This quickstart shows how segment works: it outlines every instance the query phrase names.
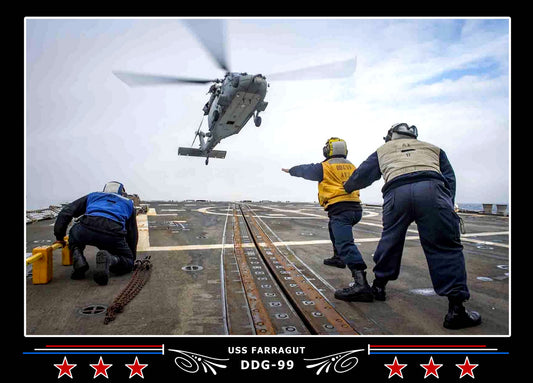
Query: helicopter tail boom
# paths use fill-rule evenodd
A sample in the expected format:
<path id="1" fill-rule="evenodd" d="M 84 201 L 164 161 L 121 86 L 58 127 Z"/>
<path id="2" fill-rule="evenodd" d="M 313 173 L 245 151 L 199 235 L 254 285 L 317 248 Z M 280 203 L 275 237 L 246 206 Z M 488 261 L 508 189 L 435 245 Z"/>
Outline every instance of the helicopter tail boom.
<path id="1" fill-rule="evenodd" d="M 199 149 L 193 148 L 183 147 L 179 147 L 178 151 L 178 155 L 189 156 L 202 157 L 217 158 L 224 159 L 226 155 L 227 151 L 216 150 L 212 150 L 208 153 L 205 152 Z"/>

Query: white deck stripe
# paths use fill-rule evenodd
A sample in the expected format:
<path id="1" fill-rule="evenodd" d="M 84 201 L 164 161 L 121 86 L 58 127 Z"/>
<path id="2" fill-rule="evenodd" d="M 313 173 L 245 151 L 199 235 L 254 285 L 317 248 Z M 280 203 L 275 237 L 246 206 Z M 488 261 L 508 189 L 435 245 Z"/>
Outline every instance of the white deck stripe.
<path id="1" fill-rule="evenodd" d="M 227 243 L 225 244 L 192 245 L 172 246 L 164 246 L 150 247 L 142 251 L 179 251 L 202 250 L 210 250 L 234 247 L 232 243 Z M 331 240 L 327 239 L 325 240 L 293 241 L 284 241 L 272 242 L 276 246 L 294 246 L 317 245 L 331 245 Z M 460 240 L 465 241 L 479 243 L 508 248 L 509 246 L 506 244 L 475 240 L 464 237 Z M 356 238 L 355 243 L 372 242 L 378 242 L 381 237 L 373 237 L 369 238 Z M 418 240 L 419 236 L 406 236 L 406 240 Z M 476 233 L 475 236 L 494 235 L 494 233 Z M 251 243 L 241 245 L 246 248 L 249 247 L 255 247 L 255 245 Z M 509 232 L 498 232 L 497 235 L 507 235 Z M 259 245 L 265 245 L 263 242 Z"/>
<path id="2" fill-rule="evenodd" d="M 151 247 L 149 242 L 148 225 L 147 215 L 158 215 L 154 209 L 149 209 L 148 213 L 138 215 L 138 219 L 139 239 L 137 247 L 137 251 L 180 251 L 203 250 L 225 249 L 233 247 L 232 243 L 200 245 L 164 246 Z M 461 236 L 461 241 L 469 242 L 499 247 L 509 248 L 508 244 L 480 240 L 469 237 L 478 237 L 500 235 L 509 235 L 509 231 L 502 231 L 500 232 L 469 233 Z M 331 245 L 329 238 L 324 240 L 296 241 L 284 241 L 274 242 L 274 246 L 293 246 L 316 245 Z M 381 237 L 373 237 L 369 238 L 356 238 L 355 243 L 372 242 L 378 242 Z M 219 213 L 207 212 L 211 207 L 197 209 L 202 213 L 222 215 L 226 216 L 230 213 Z M 360 221 L 359 224 L 383 227 L 378 224 Z M 406 236 L 405 240 L 419 240 L 419 235 L 413 236 Z M 295 213 L 318 217 L 319 216 L 309 213 L 305 213 L 289 211 Z M 288 212 L 288 210 L 283 209 L 269 208 L 273 210 Z M 256 247 L 252 244 L 243 244 L 243 247 Z M 407 231 L 417 233 L 416 229 Z M 295 217 L 283 217 L 286 218 L 297 218 Z M 267 219 L 273 217 L 263 217 Z M 323 219 L 328 217 L 319 217 Z"/>

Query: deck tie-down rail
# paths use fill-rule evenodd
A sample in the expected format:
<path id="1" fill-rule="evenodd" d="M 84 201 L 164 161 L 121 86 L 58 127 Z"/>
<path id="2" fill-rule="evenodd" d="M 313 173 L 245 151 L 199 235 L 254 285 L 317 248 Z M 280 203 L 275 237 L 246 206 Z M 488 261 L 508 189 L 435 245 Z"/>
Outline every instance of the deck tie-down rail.
<path id="1" fill-rule="evenodd" d="M 296 266 L 283 255 L 279 251 L 257 221 L 248 206 L 239 205 L 239 209 L 234 209 L 234 221 L 238 223 L 241 216 L 255 245 L 265 264 L 281 289 L 286 298 L 303 321 L 307 329 L 311 334 L 328 335 L 355 335 L 359 334 L 314 285 L 312 285 Z M 236 242 L 236 252 L 239 253 L 240 241 Z M 260 294 L 251 294 L 258 297 Z M 258 302 L 254 302 L 256 307 Z"/>
<path id="2" fill-rule="evenodd" d="M 62 265 L 68 266 L 72 265 L 72 255 L 68 245 L 68 236 L 64 237 L 65 244 L 64 247 L 61 243 L 57 242 L 49 246 L 36 247 L 32 251 L 32 255 L 26 259 L 26 265 L 32 264 L 32 280 L 33 284 L 45 284 L 50 282 L 53 277 L 53 251 L 62 247 Z"/>

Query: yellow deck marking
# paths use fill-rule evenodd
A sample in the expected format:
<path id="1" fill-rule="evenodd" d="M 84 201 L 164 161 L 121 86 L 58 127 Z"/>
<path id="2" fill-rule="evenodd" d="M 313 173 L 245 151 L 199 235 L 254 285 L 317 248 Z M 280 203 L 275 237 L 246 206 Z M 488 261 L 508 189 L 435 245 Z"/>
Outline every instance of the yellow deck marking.
<path id="1" fill-rule="evenodd" d="M 147 251 L 150 249 L 148 219 L 146 214 L 139 214 L 137 217 L 138 236 L 137 251 Z"/>
<path id="2" fill-rule="evenodd" d="M 157 215 L 157 213 L 155 209 L 156 208 L 149 208 L 147 214 L 145 215 L 151 215 L 149 216 L 156 215 Z"/>

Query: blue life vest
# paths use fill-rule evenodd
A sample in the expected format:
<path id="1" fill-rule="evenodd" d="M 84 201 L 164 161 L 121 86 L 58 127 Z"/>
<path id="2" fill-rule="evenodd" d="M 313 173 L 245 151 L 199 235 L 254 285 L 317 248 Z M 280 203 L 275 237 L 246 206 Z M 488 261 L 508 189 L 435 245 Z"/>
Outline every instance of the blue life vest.
<path id="1" fill-rule="evenodd" d="M 87 202 L 86 215 L 93 216 L 101 216 L 113 220 L 122 224 L 124 229 L 126 221 L 132 214 L 134 210 L 133 201 L 127 198 L 115 193 L 93 192 L 88 195 Z"/>

